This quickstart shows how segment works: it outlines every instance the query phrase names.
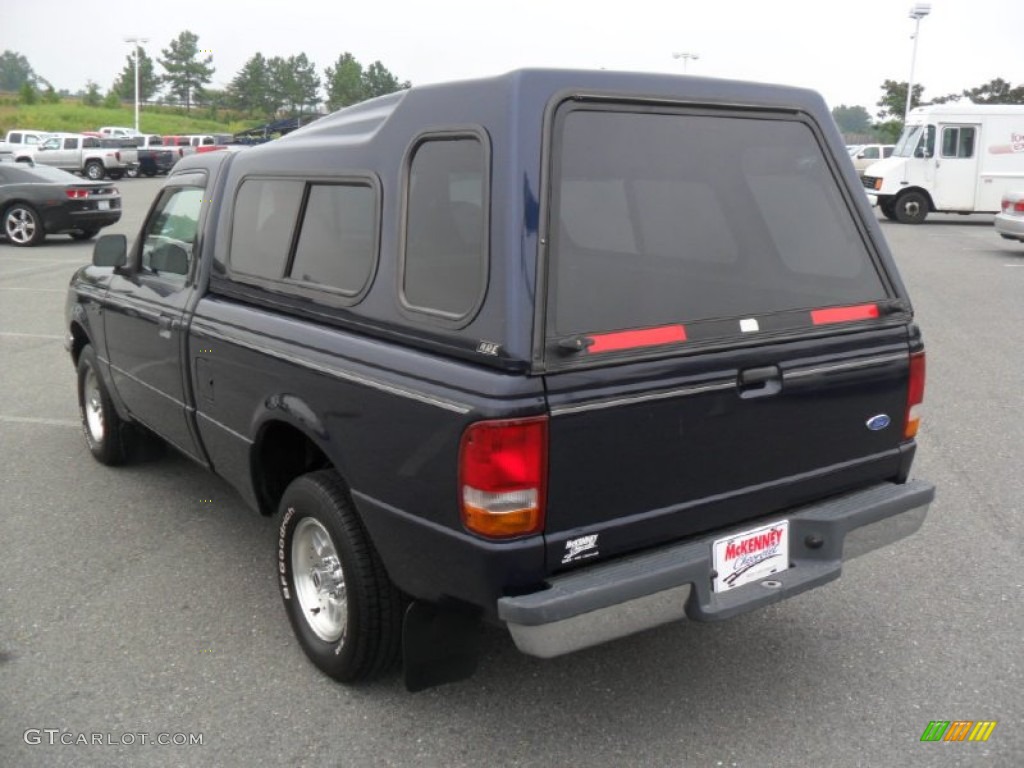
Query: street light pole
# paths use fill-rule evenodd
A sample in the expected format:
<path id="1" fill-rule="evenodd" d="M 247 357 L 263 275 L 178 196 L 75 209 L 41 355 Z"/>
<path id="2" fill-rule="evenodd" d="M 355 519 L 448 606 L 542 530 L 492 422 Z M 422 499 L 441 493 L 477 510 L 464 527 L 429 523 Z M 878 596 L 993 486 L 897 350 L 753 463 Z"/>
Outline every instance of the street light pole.
<path id="1" fill-rule="evenodd" d="M 149 38 L 135 36 L 133 37 L 125 37 L 123 41 L 133 43 L 134 65 L 134 91 L 135 95 L 134 104 L 134 128 L 137 134 L 139 131 L 139 44 L 149 42 Z"/>
<path id="2" fill-rule="evenodd" d="M 913 43 L 910 77 L 908 84 L 904 122 L 905 125 L 909 118 L 909 114 L 912 107 L 914 79 L 914 73 L 919 33 L 920 20 L 930 14 L 931 8 L 930 4 L 926 3 L 917 3 L 911 9 L 909 13 L 909 18 L 915 19 L 915 31 L 912 37 Z"/>
<path id="3" fill-rule="evenodd" d="M 697 60 L 700 58 L 698 54 L 687 52 L 679 52 L 677 53 L 673 53 L 673 58 L 678 59 L 682 59 L 683 61 L 684 75 L 687 71 L 688 67 L 688 62 L 691 60 Z"/>

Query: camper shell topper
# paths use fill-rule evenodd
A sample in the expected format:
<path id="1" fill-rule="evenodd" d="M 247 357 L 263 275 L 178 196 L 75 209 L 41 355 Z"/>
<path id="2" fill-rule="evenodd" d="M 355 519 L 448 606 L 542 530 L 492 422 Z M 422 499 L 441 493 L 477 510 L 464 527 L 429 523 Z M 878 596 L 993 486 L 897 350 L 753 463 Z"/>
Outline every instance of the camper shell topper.
<path id="1" fill-rule="evenodd" d="M 344 682 L 378 676 L 400 658 L 411 690 L 466 677 L 478 662 L 481 622 L 503 624 L 525 653 L 553 657 L 675 619 L 725 619 L 837 579 L 844 561 L 912 534 L 922 523 L 934 488 L 910 478 L 924 385 L 924 349 L 908 296 L 827 107 L 813 91 L 722 80 L 633 73 L 525 70 L 498 77 L 418 87 L 346 108 L 263 146 L 185 157 L 174 167 L 133 245 L 106 237 L 71 284 L 66 318 L 87 443 L 98 460 L 112 465 L 130 459 L 140 437 L 152 432 L 227 480 L 253 508 L 278 519 L 268 564 L 301 647 L 322 671 Z"/>

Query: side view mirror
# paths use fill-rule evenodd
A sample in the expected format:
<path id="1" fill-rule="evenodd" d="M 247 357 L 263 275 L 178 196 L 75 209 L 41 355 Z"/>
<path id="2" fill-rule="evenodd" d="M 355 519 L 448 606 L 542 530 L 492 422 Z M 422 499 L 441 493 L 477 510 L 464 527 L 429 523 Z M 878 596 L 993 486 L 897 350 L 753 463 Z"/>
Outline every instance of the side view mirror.
<path id="1" fill-rule="evenodd" d="M 125 235 L 103 235 L 95 242 L 92 260 L 93 266 L 118 268 L 124 266 L 127 262 L 127 239 Z"/>
<path id="2" fill-rule="evenodd" d="M 926 152 L 924 147 L 920 146 L 915 149 L 914 154 L 915 158 L 923 158 L 927 157 Z"/>
<path id="3" fill-rule="evenodd" d="M 856 159 L 865 159 L 866 156 L 865 153 L 861 153 L 856 156 Z"/>

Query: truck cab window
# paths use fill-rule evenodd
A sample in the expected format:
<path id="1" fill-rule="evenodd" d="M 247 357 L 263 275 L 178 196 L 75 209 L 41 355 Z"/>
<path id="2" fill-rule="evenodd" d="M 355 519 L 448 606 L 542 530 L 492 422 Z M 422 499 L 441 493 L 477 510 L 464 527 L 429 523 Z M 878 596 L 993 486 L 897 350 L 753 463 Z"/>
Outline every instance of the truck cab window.
<path id="1" fill-rule="evenodd" d="M 169 275 L 182 277 L 188 274 L 193 258 L 193 248 L 197 233 L 202 201 L 203 189 L 196 187 L 171 187 L 164 191 L 146 226 L 142 250 L 142 270 L 162 276 Z"/>

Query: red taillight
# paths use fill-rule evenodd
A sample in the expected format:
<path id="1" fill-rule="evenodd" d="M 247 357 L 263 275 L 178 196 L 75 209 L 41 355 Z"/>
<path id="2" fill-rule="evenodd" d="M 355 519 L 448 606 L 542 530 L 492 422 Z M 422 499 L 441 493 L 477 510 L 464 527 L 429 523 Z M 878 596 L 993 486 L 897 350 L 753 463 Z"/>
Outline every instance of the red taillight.
<path id="1" fill-rule="evenodd" d="M 89 191 L 85 189 L 72 189 L 70 188 L 65 190 L 66 196 L 71 199 L 76 199 L 87 198 L 89 194 Z"/>
<path id="2" fill-rule="evenodd" d="M 1024 200 L 1013 202 L 1010 200 L 1004 198 L 1001 202 L 1001 207 L 1004 212 L 1024 213 Z"/>
<path id="3" fill-rule="evenodd" d="M 909 382 L 905 423 L 904 438 L 910 439 L 916 436 L 919 427 L 924 394 L 926 371 L 925 353 L 921 351 L 910 355 L 909 364 Z"/>
<path id="4" fill-rule="evenodd" d="M 467 428 L 462 437 L 459 461 L 459 496 L 463 523 L 469 531 L 491 538 L 505 538 L 539 533 L 543 529 L 547 467 L 548 417 L 535 417 L 522 419 L 478 422 Z"/>
<path id="5" fill-rule="evenodd" d="M 1024 201 L 1018 201 L 1013 204 L 1013 212 L 1024 213 Z"/>

